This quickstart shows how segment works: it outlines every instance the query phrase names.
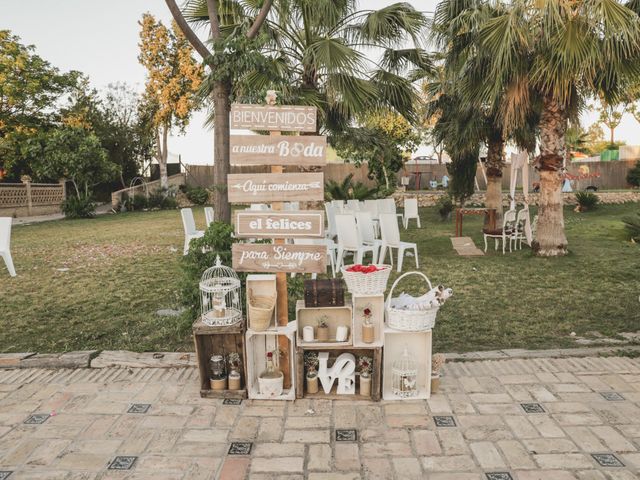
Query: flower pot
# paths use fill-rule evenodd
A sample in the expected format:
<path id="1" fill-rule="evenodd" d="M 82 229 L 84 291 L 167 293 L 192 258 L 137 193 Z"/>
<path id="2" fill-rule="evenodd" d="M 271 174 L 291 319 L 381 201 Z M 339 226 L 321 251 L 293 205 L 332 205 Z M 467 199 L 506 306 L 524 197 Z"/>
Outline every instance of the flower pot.
<path id="1" fill-rule="evenodd" d="M 231 390 L 240 390 L 241 388 L 241 376 L 238 372 L 233 372 L 229 374 L 228 381 L 228 389 Z"/>
<path id="2" fill-rule="evenodd" d="M 360 375 L 360 395 L 368 397 L 371 396 L 371 378 L 370 376 L 366 376 Z"/>
<path id="3" fill-rule="evenodd" d="M 317 341 L 320 342 L 325 342 L 329 341 L 329 330 L 328 326 L 324 326 L 326 327 L 317 327 Z"/>
<path id="4" fill-rule="evenodd" d="M 227 387 L 227 378 L 225 375 L 225 377 L 217 379 L 211 378 L 210 381 L 210 385 L 212 390 L 221 391 L 221 390 L 225 390 Z"/>
<path id="5" fill-rule="evenodd" d="M 439 390 L 440 382 L 440 376 L 441 375 L 432 373 L 431 378 L 431 394 L 435 393 Z"/>
<path id="6" fill-rule="evenodd" d="M 279 376 L 275 378 L 264 378 L 260 377 L 258 378 L 259 390 L 260 394 L 268 397 L 273 398 L 277 397 L 281 395 L 283 391 L 283 384 L 284 376 L 282 372 L 278 372 Z"/>
<path id="7" fill-rule="evenodd" d="M 318 375 L 316 375 L 312 377 L 308 376 L 306 377 L 307 385 L 307 393 L 313 394 L 318 393 L 319 389 L 319 380 L 317 376 Z"/>
<path id="8" fill-rule="evenodd" d="M 363 324 L 362 327 L 362 341 L 365 343 L 373 343 L 375 339 L 375 328 L 373 324 Z"/>

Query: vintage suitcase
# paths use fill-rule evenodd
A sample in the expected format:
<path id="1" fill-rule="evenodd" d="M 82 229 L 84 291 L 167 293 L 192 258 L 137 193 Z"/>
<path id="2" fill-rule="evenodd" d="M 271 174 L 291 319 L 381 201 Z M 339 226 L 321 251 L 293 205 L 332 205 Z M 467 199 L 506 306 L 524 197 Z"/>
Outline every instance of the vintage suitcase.
<path id="1" fill-rule="evenodd" d="M 325 279 L 321 280 L 304 280 L 304 293 L 305 307 L 321 307 L 344 306 L 344 283 L 342 279 Z"/>

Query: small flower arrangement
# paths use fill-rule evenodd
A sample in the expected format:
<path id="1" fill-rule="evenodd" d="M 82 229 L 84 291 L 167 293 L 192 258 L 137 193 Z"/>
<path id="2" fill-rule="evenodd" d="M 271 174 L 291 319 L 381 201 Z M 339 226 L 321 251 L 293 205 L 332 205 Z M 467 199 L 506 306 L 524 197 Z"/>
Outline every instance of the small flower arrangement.
<path id="1" fill-rule="evenodd" d="M 313 378 L 317 376 L 318 365 L 319 365 L 318 353 L 313 351 L 308 351 L 304 353 L 304 363 L 307 373 L 306 372 L 307 377 Z"/>
<path id="2" fill-rule="evenodd" d="M 362 314 L 364 319 L 364 325 L 371 325 L 372 323 L 372 319 L 373 313 L 371 304 L 367 304 L 362 310 Z"/>
<path id="3" fill-rule="evenodd" d="M 361 376 L 368 377 L 371 375 L 373 367 L 372 358 L 368 356 L 359 356 L 357 359 L 357 369 Z"/>
<path id="4" fill-rule="evenodd" d="M 237 372 L 240 368 L 242 362 L 239 353 L 235 352 L 232 352 L 228 354 L 227 358 L 227 362 L 229 366 L 229 370 L 231 371 L 235 371 Z"/>
<path id="5" fill-rule="evenodd" d="M 324 315 L 322 317 L 318 318 L 317 322 L 318 326 L 318 328 L 328 328 L 328 320 L 329 320 L 328 316 Z"/>
<path id="6" fill-rule="evenodd" d="M 446 358 L 444 354 L 440 353 L 437 353 L 432 356 L 432 374 L 435 375 L 439 375 L 440 371 L 444 364 L 446 360 Z"/>

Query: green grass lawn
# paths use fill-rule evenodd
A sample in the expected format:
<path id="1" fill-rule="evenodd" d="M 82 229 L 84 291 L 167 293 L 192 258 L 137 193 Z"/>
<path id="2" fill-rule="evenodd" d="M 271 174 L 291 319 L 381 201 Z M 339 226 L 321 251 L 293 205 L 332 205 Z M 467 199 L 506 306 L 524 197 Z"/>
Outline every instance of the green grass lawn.
<path id="1" fill-rule="evenodd" d="M 47 352 L 87 349 L 174 350 L 191 350 L 190 327 L 191 319 L 186 317 L 160 317 L 155 313 L 158 309 L 179 307 L 180 262 L 183 238 L 180 216 L 177 210 L 104 216 L 91 220 L 61 221 L 14 227 L 11 247 L 19 277 L 11 279 L 2 265 L 0 271 L 0 352 L 36 351 Z M 441 283 L 454 289 L 454 296 L 440 311 L 434 333 L 435 349 L 442 351 L 469 351 L 486 349 L 567 347 L 575 344 L 570 332 L 582 335 L 595 331 L 614 338 L 618 333 L 640 331 L 640 246 L 626 241 L 620 217 L 640 209 L 639 205 L 602 206 L 595 212 L 578 214 L 567 208 L 565 212 L 571 255 L 557 259 L 535 259 L 528 248 L 505 256 L 490 249 L 487 257 L 459 258 L 450 245 L 453 224 L 438 219 L 435 209 L 422 209 L 423 229 L 402 231 L 403 240 L 419 242 L 421 269 L 436 284 Z M 465 217 L 464 234 L 472 237 L 478 246 L 482 246 L 481 218 Z M 397 291 L 417 292 L 419 282 L 407 280 Z M 198 225 L 205 225 L 201 208 L 195 211 Z M 413 259 L 406 257 L 405 271 L 413 268 Z"/>

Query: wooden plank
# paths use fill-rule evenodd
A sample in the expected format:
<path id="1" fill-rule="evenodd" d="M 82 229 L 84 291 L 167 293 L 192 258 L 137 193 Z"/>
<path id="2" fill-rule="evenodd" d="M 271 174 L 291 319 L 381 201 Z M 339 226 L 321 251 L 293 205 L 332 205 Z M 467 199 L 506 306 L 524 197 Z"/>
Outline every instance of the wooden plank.
<path id="1" fill-rule="evenodd" d="M 255 135 L 232 135 L 230 145 L 230 165 L 284 165 L 307 166 L 321 166 L 326 164 L 326 155 L 327 145 L 325 136 L 277 136 Z"/>
<path id="2" fill-rule="evenodd" d="M 295 245 L 273 244 L 232 244 L 232 258 L 233 268 L 237 271 L 260 272 L 268 273 L 289 272 L 312 273 L 326 273 L 326 245 Z M 287 311 L 286 306 L 282 309 L 279 302 L 278 307 L 281 315 L 282 310 Z M 280 298 L 280 290 L 277 294 Z"/>
<path id="3" fill-rule="evenodd" d="M 213 334 L 234 334 L 232 333 L 243 334 L 244 332 L 244 323 L 242 320 L 233 325 L 225 326 L 210 326 L 203 323 L 200 316 L 192 325 L 192 330 L 194 334 L 204 335 Z"/>
<path id="4" fill-rule="evenodd" d="M 324 199 L 324 173 L 271 173 L 269 174 L 231 174 L 227 175 L 228 199 L 231 203 L 265 203 L 292 201 L 315 201 Z"/>
<path id="5" fill-rule="evenodd" d="M 244 129 L 278 131 L 295 131 L 316 132 L 316 126 L 317 108 L 306 106 L 278 106 L 262 105 L 240 104 L 232 104 L 231 109 L 230 118 L 231 128 Z"/>
<path id="6" fill-rule="evenodd" d="M 236 212 L 235 231 L 237 237 L 244 238 L 324 238 L 324 215 L 322 211 L 273 212 L 245 210 Z"/>

